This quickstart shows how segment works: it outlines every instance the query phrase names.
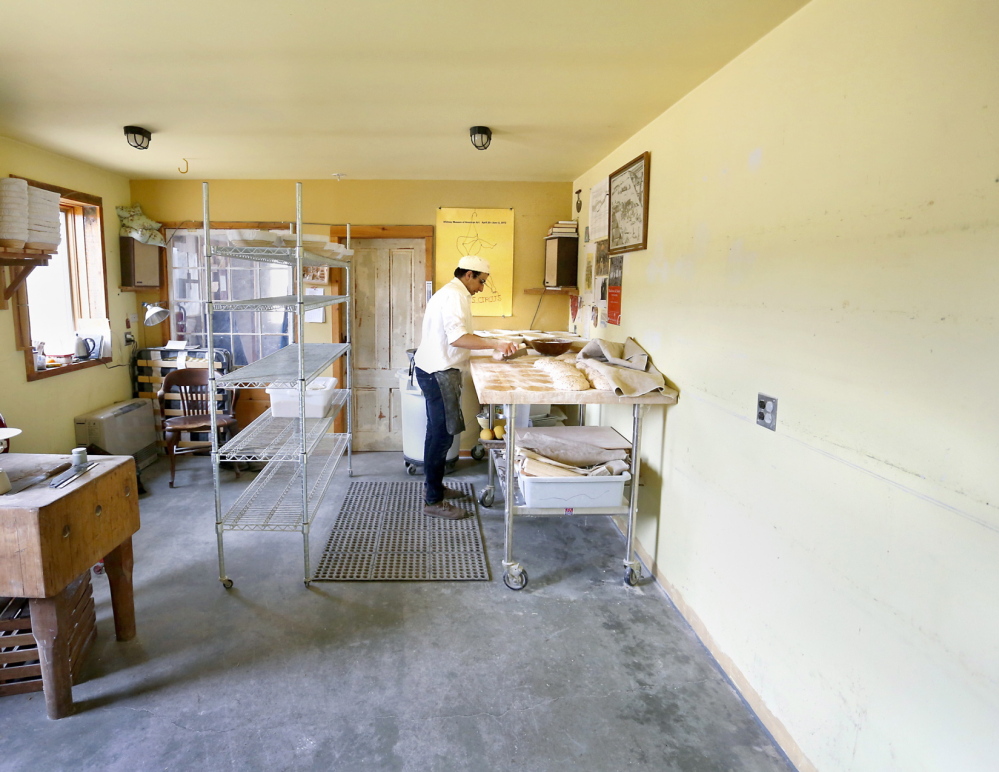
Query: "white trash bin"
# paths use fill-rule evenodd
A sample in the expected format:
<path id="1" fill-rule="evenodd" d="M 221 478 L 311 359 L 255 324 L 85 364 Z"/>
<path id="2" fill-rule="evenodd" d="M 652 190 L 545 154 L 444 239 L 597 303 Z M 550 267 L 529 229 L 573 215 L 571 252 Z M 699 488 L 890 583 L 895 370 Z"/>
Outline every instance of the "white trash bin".
<path id="1" fill-rule="evenodd" d="M 427 421 L 425 399 L 415 375 L 410 376 L 409 371 L 405 369 L 396 371 L 399 378 L 402 420 L 403 448 L 403 456 L 407 471 L 411 475 L 422 474 Z M 453 471 L 459 458 L 460 435 L 456 435 L 446 458 L 445 473 Z"/>

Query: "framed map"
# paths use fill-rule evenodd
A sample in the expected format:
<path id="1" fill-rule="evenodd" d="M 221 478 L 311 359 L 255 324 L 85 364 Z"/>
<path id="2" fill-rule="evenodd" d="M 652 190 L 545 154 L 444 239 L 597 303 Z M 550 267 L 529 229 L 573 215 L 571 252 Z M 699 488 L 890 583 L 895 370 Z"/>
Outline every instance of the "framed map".
<path id="1" fill-rule="evenodd" d="M 608 251 L 610 255 L 647 249 L 649 194 L 650 152 L 645 152 L 610 175 L 609 207 L 610 227 Z"/>

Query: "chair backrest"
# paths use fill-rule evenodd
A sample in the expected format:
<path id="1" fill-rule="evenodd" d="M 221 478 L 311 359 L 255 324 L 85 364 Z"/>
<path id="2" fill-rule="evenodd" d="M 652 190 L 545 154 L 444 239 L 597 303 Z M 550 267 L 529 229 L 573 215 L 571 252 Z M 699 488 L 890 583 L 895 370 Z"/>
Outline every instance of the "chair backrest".
<path id="1" fill-rule="evenodd" d="M 163 393 L 177 393 L 180 397 L 180 409 L 183 415 L 207 415 L 209 411 L 209 372 L 207 368 L 183 368 L 170 371 L 164 377 L 162 384 Z"/>

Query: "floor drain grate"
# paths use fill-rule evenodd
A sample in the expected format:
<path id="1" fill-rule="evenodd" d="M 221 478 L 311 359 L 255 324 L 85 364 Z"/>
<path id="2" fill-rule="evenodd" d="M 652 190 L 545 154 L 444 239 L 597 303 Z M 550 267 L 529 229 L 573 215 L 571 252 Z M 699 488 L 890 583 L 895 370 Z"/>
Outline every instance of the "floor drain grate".
<path id="1" fill-rule="evenodd" d="M 456 521 L 423 516 L 423 483 L 417 481 L 395 482 L 351 482 L 314 576 L 314 581 L 460 581 L 489 579 L 474 491 L 470 484 L 449 482 L 449 486 L 461 490 L 466 496 L 451 502 L 470 513 L 471 517 Z"/>

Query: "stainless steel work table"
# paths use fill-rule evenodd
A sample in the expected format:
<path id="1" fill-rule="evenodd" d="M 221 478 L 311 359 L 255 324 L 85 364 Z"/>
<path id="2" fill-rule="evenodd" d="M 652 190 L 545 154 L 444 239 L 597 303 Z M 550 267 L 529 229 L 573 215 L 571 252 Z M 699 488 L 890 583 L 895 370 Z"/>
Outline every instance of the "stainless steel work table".
<path id="1" fill-rule="evenodd" d="M 500 478 L 505 491 L 505 533 L 504 582 L 510 589 L 521 590 L 527 585 L 528 577 L 525 568 L 513 557 L 513 525 L 515 516 L 604 515 L 628 515 L 625 562 L 625 582 L 633 586 L 641 577 L 641 563 L 635 558 L 634 543 L 639 481 L 641 425 L 649 406 L 676 404 L 678 393 L 667 387 L 664 391 L 633 398 L 619 397 L 612 391 L 590 389 L 582 391 L 564 391 L 556 389 L 548 375 L 533 366 L 538 357 L 531 355 L 505 361 L 497 361 L 489 356 L 472 356 L 470 363 L 471 375 L 480 404 L 502 405 L 507 427 L 516 427 L 516 412 L 519 406 L 535 404 L 618 405 L 631 405 L 633 409 L 630 495 L 627 507 L 574 508 L 570 510 L 529 508 L 515 503 L 515 475 L 513 467 L 515 431 L 505 433 L 505 464 Z"/>

